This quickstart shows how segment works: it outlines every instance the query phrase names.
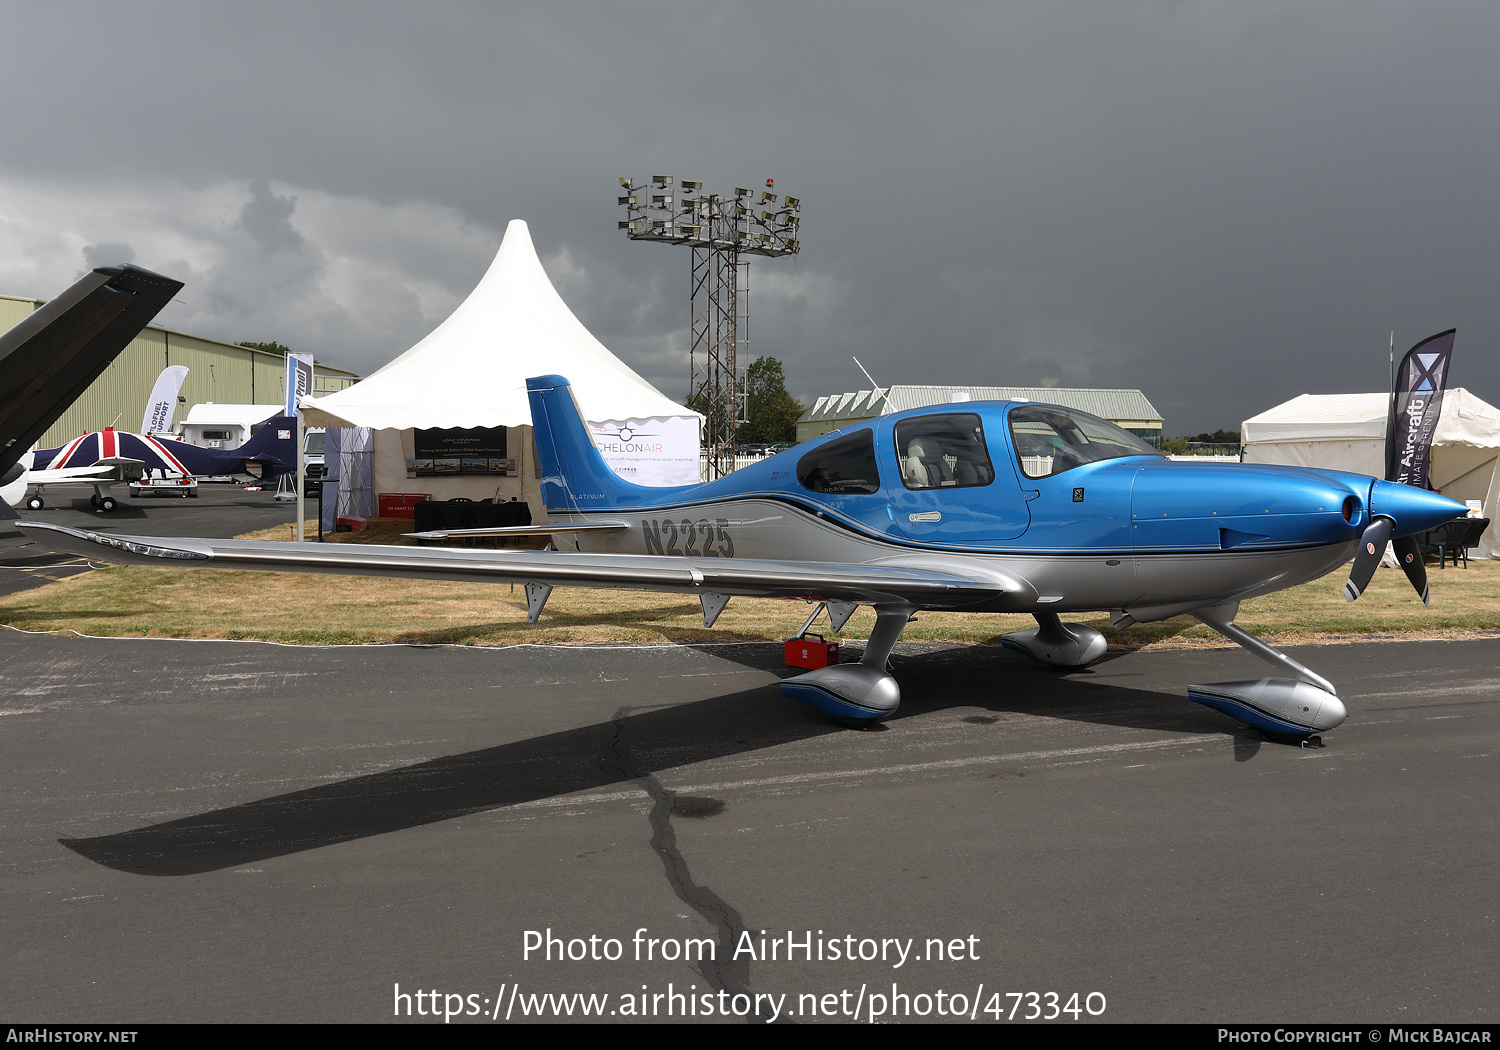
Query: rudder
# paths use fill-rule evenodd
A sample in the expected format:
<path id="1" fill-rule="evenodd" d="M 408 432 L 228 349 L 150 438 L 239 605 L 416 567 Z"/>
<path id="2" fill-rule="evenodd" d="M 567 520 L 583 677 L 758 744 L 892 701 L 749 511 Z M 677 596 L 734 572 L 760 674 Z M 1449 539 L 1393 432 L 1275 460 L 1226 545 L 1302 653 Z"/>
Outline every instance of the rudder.
<path id="1" fill-rule="evenodd" d="M 568 379 L 558 375 L 534 377 L 526 379 L 541 475 L 541 494 L 548 512 L 586 511 L 651 505 L 693 486 L 667 487 L 641 486 L 622 480 L 606 463 L 592 440 Z"/>

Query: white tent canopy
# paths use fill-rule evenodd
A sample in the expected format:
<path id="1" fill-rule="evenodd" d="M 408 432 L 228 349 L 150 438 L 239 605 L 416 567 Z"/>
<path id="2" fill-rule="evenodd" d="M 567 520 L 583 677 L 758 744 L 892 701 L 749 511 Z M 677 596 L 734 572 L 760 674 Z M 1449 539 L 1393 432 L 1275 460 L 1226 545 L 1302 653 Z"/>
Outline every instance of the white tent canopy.
<path id="1" fill-rule="evenodd" d="M 1380 477 L 1385 477 L 1385 439 L 1389 405 L 1388 393 L 1324 395 L 1305 394 L 1242 422 L 1243 461 L 1340 469 Z M 1481 540 L 1481 555 L 1493 555 L 1500 547 L 1500 517 L 1495 514 L 1500 487 L 1500 410 L 1462 388 L 1445 392 L 1442 410 L 1434 435 L 1430 476 L 1434 489 L 1457 500 L 1482 500 L 1483 512 L 1492 522 Z"/>
<path id="2" fill-rule="evenodd" d="M 698 416 L 663 395 L 612 354 L 577 319 L 558 294 L 540 264 L 525 221 L 513 220 L 487 273 L 466 300 L 428 336 L 361 382 L 321 398 L 303 398 L 300 404 L 308 425 L 375 429 L 515 427 L 532 423 L 524 380 L 532 375 L 555 374 L 569 378 L 579 405 L 592 421 Z"/>

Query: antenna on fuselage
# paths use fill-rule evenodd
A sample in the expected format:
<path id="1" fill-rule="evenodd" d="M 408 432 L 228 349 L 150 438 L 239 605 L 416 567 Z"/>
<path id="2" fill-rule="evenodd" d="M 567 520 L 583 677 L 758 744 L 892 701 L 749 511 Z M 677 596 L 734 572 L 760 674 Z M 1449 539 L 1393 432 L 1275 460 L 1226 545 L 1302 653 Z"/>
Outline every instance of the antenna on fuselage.
<path id="1" fill-rule="evenodd" d="M 881 389 L 879 385 L 870 374 L 858 360 L 857 356 L 851 355 L 853 360 L 875 389 L 877 392 Z"/>

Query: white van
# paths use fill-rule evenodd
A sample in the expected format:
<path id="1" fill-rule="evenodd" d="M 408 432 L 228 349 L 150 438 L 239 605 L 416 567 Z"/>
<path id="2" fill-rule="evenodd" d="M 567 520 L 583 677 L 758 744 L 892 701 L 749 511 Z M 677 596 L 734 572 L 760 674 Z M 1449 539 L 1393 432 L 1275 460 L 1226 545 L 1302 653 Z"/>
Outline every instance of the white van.
<path id="1" fill-rule="evenodd" d="M 182 425 L 182 440 L 203 447 L 225 449 L 237 448 L 244 444 L 270 419 L 281 414 L 281 406 L 221 404 L 206 402 L 192 407 Z"/>

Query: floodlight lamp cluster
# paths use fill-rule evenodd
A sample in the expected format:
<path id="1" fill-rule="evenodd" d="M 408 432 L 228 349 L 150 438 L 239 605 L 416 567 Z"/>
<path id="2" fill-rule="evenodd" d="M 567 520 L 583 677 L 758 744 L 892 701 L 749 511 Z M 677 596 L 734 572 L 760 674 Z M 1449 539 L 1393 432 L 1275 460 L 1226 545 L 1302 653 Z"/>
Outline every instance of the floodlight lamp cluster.
<path id="1" fill-rule="evenodd" d="M 799 253 L 800 198 L 782 197 L 780 208 L 771 178 L 757 203 L 751 190 L 737 186 L 732 197 L 704 193 L 702 182 L 665 175 L 653 175 L 648 182 L 639 184 L 624 176 L 618 180 L 625 193 L 617 197 L 617 204 L 627 209 L 627 218 L 616 223 L 630 238 L 771 256 L 780 256 Z"/>

